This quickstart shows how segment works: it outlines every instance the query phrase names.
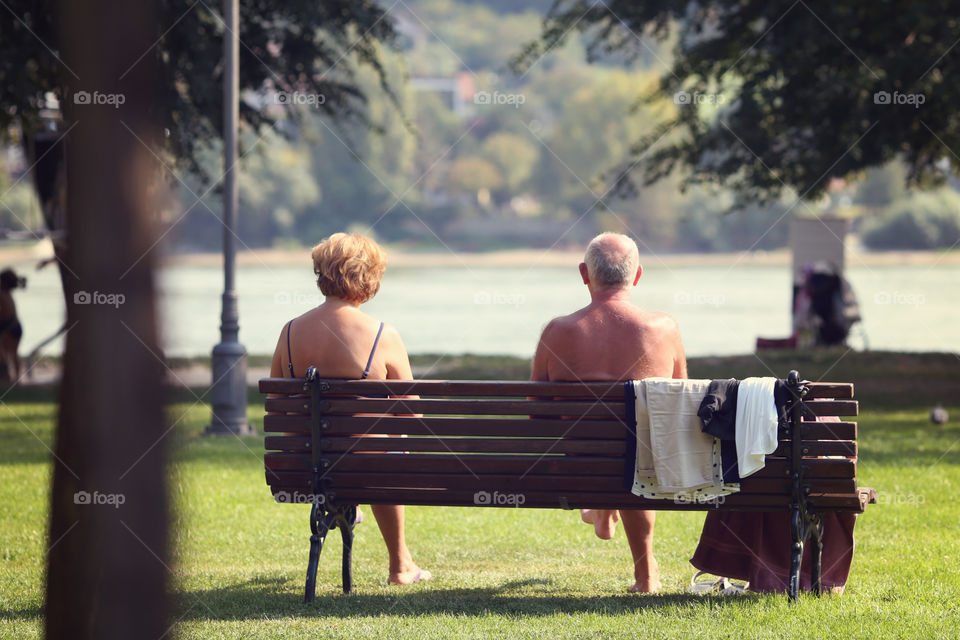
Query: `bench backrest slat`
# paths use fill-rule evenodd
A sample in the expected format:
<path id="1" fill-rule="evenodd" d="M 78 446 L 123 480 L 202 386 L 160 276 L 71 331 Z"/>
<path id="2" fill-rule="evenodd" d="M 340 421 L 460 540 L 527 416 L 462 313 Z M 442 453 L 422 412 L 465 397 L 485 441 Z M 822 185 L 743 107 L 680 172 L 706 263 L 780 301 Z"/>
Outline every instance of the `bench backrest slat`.
<path id="1" fill-rule="evenodd" d="M 442 399 L 362 398 L 340 398 L 330 397 L 323 400 L 323 413 L 329 415 L 353 415 L 359 413 L 395 414 L 400 413 L 492 415 L 541 416 L 558 416 L 573 415 L 585 417 L 623 418 L 624 402 L 604 402 L 581 400 L 564 400 Z M 287 412 L 291 411 L 300 412 L 309 407 L 307 398 L 267 398 L 265 405 L 267 411 Z"/>
<path id="2" fill-rule="evenodd" d="M 550 454 L 554 455 L 563 454 L 596 455 L 621 457 L 624 451 L 624 443 L 613 440 L 577 440 L 542 438 L 531 439 L 511 438 L 448 438 L 418 437 L 416 438 L 325 438 L 322 447 L 323 453 L 372 452 L 380 451 L 438 453 L 485 453 Z"/>
<path id="3" fill-rule="evenodd" d="M 406 395 L 520 397 L 527 396 L 562 397 L 562 396 L 610 400 L 624 400 L 624 382 L 588 382 L 573 384 L 568 383 L 516 381 L 419 380 L 415 381 L 389 380 L 323 380 L 324 392 L 333 395 Z M 303 392 L 303 379 L 278 378 L 260 379 L 259 388 L 261 393 L 288 395 Z"/>
<path id="4" fill-rule="evenodd" d="M 438 473 L 456 473 L 477 476 L 488 474 L 562 475 L 569 474 L 621 477 L 623 469 L 623 459 L 607 457 L 573 456 L 476 455 L 470 456 L 447 454 L 420 454 L 365 453 L 345 456 L 331 456 L 329 470 L 323 475 L 331 476 L 341 472 L 362 472 L 373 471 L 406 474 L 422 472 L 426 467 Z M 808 478 L 855 478 L 855 464 L 852 460 L 843 458 L 811 458 L 803 462 Z M 310 476 L 308 454 L 269 452 L 265 457 L 269 468 L 298 468 L 306 479 Z M 789 465 L 786 458 L 768 457 L 766 465 L 750 477 L 763 478 L 789 478 Z"/>
<path id="5" fill-rule="evenodd" d="M 471 453 L 564 454 L 598 455 L 620 457 L 623 453 L 623 443 L 615 440 L 578 440 L 547 438 L 522 439 L 518 438 L 389 438 L 377 437 L 365 438 L 332 437 L 324 438 L 321 449 L 325 454 L 372 452 Z M 855 457 L 857 453 L 856 441 L 827 440 L 803 441 L 807 456 L 838 456 Z M 288 444 L 285 438 L 277 439 L 271 438 L 266 441 L 269 450 L 287 446 L 286 451 L 311 451 L 309 439 L 301 436 Z M 787 457 L 790 444 L 788 440 L 781 442 L 772 457 Z"/>
<path id="6" fill-rule="evenodd" d="M 849 383 L 814 382 L 807 385 L 808 392 L 806 398 L 813 399 L 825 398 L 838 400 L 851 399 L 854 397 L 854 385 Z"/>
<path id="7" fill-rule="evenodd" d="M 469 396 L 506 396 L 513 395 L 589 397 L 599 399 L 624 399 L 623 382 L 590 382 L 578 383 L 575 388 L 568 383 L 561 382 L 434 380 L 403 381 L 399 380 L 324 380 L 328 387 L 325 392 L 334 395 L 354 394 L 367 395 L 412 395 L 416 394 L 446 396 L 464 395 Z M 807 385 L 809 398 L 850 399 L 854 397 L 854 387 L 852 383 L 812 382 Z M 290 395 L 304 392 L 304 379 L 268 378 L 259 381 L 260 393 Z M 523 389 L 522 393 L 516 393 L 516 389 Z"/>
<path id="8" fill-rule="evenodd" d="M 803 422 L 804 439 L 813 440 L 857 440 L 858 435 L 857 422 Z"/>
<path id="9" fill-rule="evenodd" d="M 337 471 L 365 471 L 374 469 L 402 474 L 417 472 L 426 466 L 439 471 L 477 475 L 492 473 L 510 473 L 526 475 L 576 473 L 587 475 L 621 475 L 623 470 L 623 459 L 581 456 L 475 456 L 468 459 L 464 455 L 457 456 L 450 454 L 411 454 L 407 455 L 385 454 L 360 454 L 336 458 L 331 474 Z M 851 459 L 835 458 L 811 458 L 804 461 L 807 478 L 855 478 L 855 464 Z M 775 478 L 789 477 L 789 464 L 786 458 L 768 457 L 766 466 L 750 477 Z M 372 459 L 366 456 L 379 456 Z"/>
<path id="10" fill-rule="evenodd" d="M 803 402 L 804 410 L 804 418 L 814 419 L 817 417 L 824 417 L 835 416 L 839 417 L 854 416 L 858 416 L 858 402 L 854 400 L 811 400 Z"/>
<path id="11" fill-rule="evenodd" d="M 417 417 L 401 416 L 326 416 L 324 421 L 328 424 L 323 433 L 330 436 L 360 434 L 394 434 L 442 436 L 456 435 L 482 437 L 557 437 L 623 440 L 625 427 L 623 420 L 582 420 L 576 423 L 554 419 L 530 419 L 525 417 L 499 418 L 473 417 L 432 417 L 429 422 Z M 296 432 L 309 433 L 309 416 L 304 416 L 306 420 L 296 422 L 283 420 L 291 416 L 267 415 L 265 419 L 265 432 Z"/>

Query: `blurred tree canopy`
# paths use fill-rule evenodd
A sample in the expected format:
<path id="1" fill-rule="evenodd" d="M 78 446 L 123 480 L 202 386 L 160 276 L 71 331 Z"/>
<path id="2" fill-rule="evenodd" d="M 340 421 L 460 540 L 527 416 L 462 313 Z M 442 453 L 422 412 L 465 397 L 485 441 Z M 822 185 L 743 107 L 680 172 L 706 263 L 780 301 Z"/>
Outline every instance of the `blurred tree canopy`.
<path id="1" fill-rule="evenodd" d="M 673 99 L 679 108 L 652 133 L 637 139 L 618 184 L 628 190 L 639 180 L 648 184 L 678 170 L 684 187 L 701 183 L 721 184 L 734 190 L 738 204 L 773 202 L 785 188 L 810 199 L 824 193 L 831 177 L 843 177 L 902 157 L 910 184 L 925 187 L 944 183 L 945 171 L 960 168 L 960 129 L 957 88 L 950 79 L 960 71 L 960 57 L 953 49 L 960 37 L 956 2 L 896 0 L 881 2 L 862 0 L 827 3 L 807 3 L 790 0 L 725 0 L 674 2 L 663 0 L 609 0 L 601 4 L 587 0 L 558 0 L 551 7 L 540 38 L 530 43 L 514 61 L 519 70 L 574 33 L 585 33 L 589 60 L 611 55 L 639 56 L 648 53 L 650 41 L 672 42 L 672 63 L 661 65 L 660 84 L 651 99 Z M 643 156 L 636 170 L 631 163 Z"/>
<path id="2" fill-rule="evenodd" d="M 357 68 L 367 67 L 376 71 L 386 94 L 392 96 L 381 62 L 381 43 L 392 43 L 396 33 L 381 4 L 367 0 L 327 0 L 323 2 L 240 0 L 240 91 L 262 92 L 262 101 L 241 100 L 241 119 L 255 129 L 298 114 L 293 100 L 276 100 L 279 92 L 311 96 L 318 111 L 332 118 L 366 120 L 365 96 L 356 83 Z M 161 89 L 155 107 L 164 131 L 167 159 L 201 173 L 200 151 L 212 139 L 219 138 L 222 128 L 223 20 L 207 3 L 185 0 L 161 0 L 154 47 L 144 50 L 140 59 L 130 59 L 127 73 L 149 55 L 157 64 Z M 99 88 L 86 86 L 60 59 L 53 0 L 6 0 L 0 15 L 0 137 L 18 126 L 28 138 L 50 126 L 45 114 L 56 99 L 68 126 L 83 114 L 65 88 L 67 77 L 77 86 L 92 93 Z"/>
<path id="3" fill-rule="evenodd" d="M 955 20 L 931 3 L 837 6 L 743 3 L 585 2 L 553 1 L 411 0 L 395 4 L 338 0 L 320 5 L 241 0 L 242 134 L 241 138 L 239 234 L 243 248 L 308 244 L 346 227 L 366 228 L 384 241 L 420 248 L 460 247 L 575 246 L 608 227 L 635 234 L 656 251 L 721 251 L 778 248 L 787 242 L 785 216 L 800 193 L 813 200 L 835 176 L 848 176 L 843 201 L 868 247 L 949 247 L 952 227 L 941 219 L 953 201 L 947 194 L 920 202 L 903 188 L 908 175 L 924 186 L 936 183 L 957 159 L 939 141 L 952 145 L 956 118 L 943 78 L 960 49 L 948 51 Z M 155 47 L 144 54 L 160 56 L 166 94 L 158 105 L 167 130 L 163 155 L 183 181 L 160 217 L 173 251 L 212 251 L 221 246 L 220 198 L 209 182 L 224 173 L 219 138 L 222 22 L 208 6 L 163 0 Z M 15 0 L 0 16 L 0 122 L 43 128 L 48 96 L 80 117 L 84 114 L 60 88 L 66 71 L 42 42 L 50 36 L 46 0 Z M 38 208 L 25 192 L 26 179 L 0 200 L 0 224 L 36 220 Z M 880 232 L 899 220 L 894 210 L 914 206 L 917 233 Z M 506 67 L 521 43 L 533 41 L 517 74 Z M 510 103 L 481 104 L 474 99 L 477 91 L 514 98 Z M 904 102 L 914 91 L 922 91 L 923 105 Z M 307 101 L 279 100 L 295 92 Z"/>
<path id="4" fill-rule="evenodd" d="M 539 157 L 539 150 L 529 139 L 515 134 L 504 132 L 498 132 L 485 139 L 481 148 L 484 157 L 496 167 L 503 179 L 503 185 L 511 194 L 520 192 L 532 175 Z"/>

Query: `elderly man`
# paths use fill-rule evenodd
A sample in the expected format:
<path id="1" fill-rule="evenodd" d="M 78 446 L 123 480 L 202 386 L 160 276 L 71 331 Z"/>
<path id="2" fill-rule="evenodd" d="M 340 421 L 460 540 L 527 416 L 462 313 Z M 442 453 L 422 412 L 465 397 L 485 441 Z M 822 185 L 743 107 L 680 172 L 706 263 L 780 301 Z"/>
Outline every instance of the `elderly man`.
<path id="1" fill-rule="evenodd" d="M 591 240 L 579 269 L 583 282 L 588 288 L 591 300 L 587 306 L 569 315 L 553 319 L 543 331 L 534 357 L 532 381 L 622 381 L 656 376 L 682 378 L 687 376 L 685 355 L 677 323 L 667 314 L 645 310 L 631 303 L 630 294 L 642 275 L 637 246 L 633 240 L 621 234 L 604 233 Z M 653 553 L 653 536 L 655 512 L 635 510 L 613 511 L 583 510 L 582 519 L 594 525 L 597 537 L 611 539 L 617 521 L 622 518 L 633 558 L 635 582 L 630 592 L 656 592 L 660 587 L 659 572 Z"/>

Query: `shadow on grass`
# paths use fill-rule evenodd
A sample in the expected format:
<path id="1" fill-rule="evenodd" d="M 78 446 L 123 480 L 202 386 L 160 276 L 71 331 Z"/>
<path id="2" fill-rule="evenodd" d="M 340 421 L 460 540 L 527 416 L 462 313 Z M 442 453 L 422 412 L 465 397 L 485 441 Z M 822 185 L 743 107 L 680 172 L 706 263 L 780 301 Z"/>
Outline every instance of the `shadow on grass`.
<path id="1" fill-rule="evenodd" d="M 411 589 L 390 588 L 365 593 L 362 589 L 350 594 L 321 592 L 313 603 L 303 604 L 302 593 L 291 594 L 288 578 L 260 578 L 222 588 L 184 592 L 177 595 L 175 616 L 178 620 L 203 621 L 217 620 L 224 621 L 271 618 L 300 617 L 306 618 L 325 617 L 344 618 L 395 614 L 406 616 L 431 615 L 537 617 L 560 614 L 593 613 L 609 615 L 669 607 L 702 607 L 705 611 L 735 603 L 759 603 L 768 600 L 757 595 L 732 597 L 706 596 L 683 593 L 648 595 L 621 593 L 601 595 L 554 594 L 528 590 L 550 585 L 551 580 L 539 578 L 508 582 L 498 587 L 466 588 L 444 588 L 439 582 Z"/>
<path id="2" fill-rule="evenodd" d="M 533 579 L 506 583 L 499 587 L 473 588 L 444 588 L 439 585 L 427 585 L 415 591 L 392 588 L 388 592 L 320 593 L 312 604 L 304 604 L 301 593 L 291 594 L 286 578 L 257 579 L 223 588 L 182 592 L 173 595 L 174 609 L 172 618 L 180 622 L 238 621 L 289 618 L 339 618 L 380 617 L 392 614 L 406 616 L 431 615 L 537 617 L 590 613 L 614 615 L 661 608 L 682 607 L 695 611 L 698 606 L 705 612 L 736 603 L 747 604 L 767 602 L 758 595 L 727 597 L 675 593 L 655 595 L 642 595 L 625 593 L 604 595 L 557 595 L 523 592 L 525 588 L 546 586 L 551 582 L 546 579 Z M 30 607 L 22 610 L 0 609 L 0 618 L 10 620 L 35 620 L 43 617 L 42 607 Z"/>
<path id="3" fill-rule="evenodd" d="M 44 612 L 43 607 L 35 606 L 20 610 L 11 610 L 4 608 L 0 608 L 0 620 L 15 620 L 24 621 L 42 619 Z"/>

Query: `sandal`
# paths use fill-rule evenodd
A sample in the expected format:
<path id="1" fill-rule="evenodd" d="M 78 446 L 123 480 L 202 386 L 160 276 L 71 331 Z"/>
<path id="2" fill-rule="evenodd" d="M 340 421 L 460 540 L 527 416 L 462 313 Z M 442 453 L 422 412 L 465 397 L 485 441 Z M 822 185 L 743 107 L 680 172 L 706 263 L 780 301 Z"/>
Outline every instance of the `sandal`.
<path id="1" fill-rule="evenodd" d="M 743 584 L 736 584 L 729 581 L 729 579 L 724 578 L 726 585 L 718 594 L 726 596 L 731 595 L 739 595 L 748 591 L 749 583 Z"/>
<path id="2" fill-rule="evenodd" d="M 737 595 L 742 593 L 748 589 L 750 583 L 742 584 L 735 584 L 725 577 L 719 577 L 715 580 L 706 580 L 696 581 L 702 576 L 711 574 L 704 571 L 698 571 L 691 579 L 687 592 L 697 594 Z"/>
<path id="3" fill-rule="evenodd" d="M 696 594 L 719 593 L 730 584 L 725 577 L 720 577 L 715 580 L 703 580 L 698 582 L 697 579 L 705 575 L 711 575 L 704 571 L 698 571 L 691 579 L 687 592 Z"/>

